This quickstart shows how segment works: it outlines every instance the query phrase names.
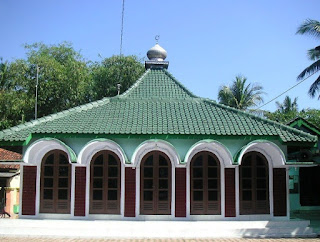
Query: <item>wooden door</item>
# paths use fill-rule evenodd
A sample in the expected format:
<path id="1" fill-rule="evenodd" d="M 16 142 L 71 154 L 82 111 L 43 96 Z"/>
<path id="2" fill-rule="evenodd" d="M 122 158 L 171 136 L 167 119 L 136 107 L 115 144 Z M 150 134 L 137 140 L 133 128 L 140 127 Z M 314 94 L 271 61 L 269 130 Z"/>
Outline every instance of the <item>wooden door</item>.
<path id="1" fill-rule="evenodd" d="M 209 152 L 200 152 L 194 156 L 191 162 L 190 167 L 190 178 L 191 200 L 190 198 L 191 206 L 191 214 L 196 215 L 210 215 L 221 214 L 220 190 L 220 164 L 216 156 Z"/>
<path id="2" fill-rule="evenodd" d="M 157 151 L 148 153 L 141 161 L 140 184 L 140 213 L 147 215 L 167 215 L 171 214 L 171 163 L 168 157 L 164 153 Z"/>
<path id="3" fill-rule="evenodd" d="M 71 165 L 68 160 L 67 154 L 59 150 L 55 150 L 50 152 L 43 158 L 41 166 L 41 181 L 40 188 L 41 192 L 40 197 L 40 213 L 58 213 L 65 214 L 70 213 L 70 209 L 71 175 Z"/>
<path id="4" fill-rule="evenodd" d="M 91 162 L 90 181 L 90 206 L 89 213 L 94 214 L 120 214 L 120 204 L 121 182 L 121 165 L 120 160 L 117 155 L 112 152 L 108 151 L 101 151 L 94 156 Z"/>
<path id="5" fill-rule="evenodd" d="M 269 180 L 268 163 L 264 156 L 257 152 L 250 152 L 244 156 L 241 166 L 239 167 L 240 171 L 240 213 L 241 215 L 248 214 L 270 214 L 269 203 Z"/>

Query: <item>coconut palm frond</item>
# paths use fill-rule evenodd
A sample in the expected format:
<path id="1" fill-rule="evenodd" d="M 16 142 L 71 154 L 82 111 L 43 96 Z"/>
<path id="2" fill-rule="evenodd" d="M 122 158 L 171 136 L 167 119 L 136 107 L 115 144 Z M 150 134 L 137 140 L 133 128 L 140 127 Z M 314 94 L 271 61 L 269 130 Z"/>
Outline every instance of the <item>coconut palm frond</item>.
<path id="1" fill-rule="evenodd" d="M 277 108 L 277 110 L 281 113 L 285 113 L 294 112 L 298 111 L 298 105 L 297 103 L 298 99 L 296 96 L 293 100 L 288 96 L 286 96 L 283 102 L 284 103 L 276 102 Z"/>
<path id="2" fill-rule="evenodd" d="M 304 23 L 300 25 L 296 33 L 297 34 L 303 34 L 301 35 L 308 34 L 319 38 L 320 36 L 320 22 L 316 20 L 307 19 Z"/>
<path id="3" fill-rule="evenodd" d="M 320 92 L 320 75 L 312 84 L 310 87 L 309 91 L 308 92 L 309 94 L 312 98 L 315 97 L 316 93 L 319 92 Z M 318 97 L 319 101 L 320 99 L 320 94 Z"/>
<path id="4" fill-rule="evenodd" d="M 309 59 L 313 61 L 320 59 L 320 46 L 317 47 L 313 49 L 308 50 L 308 54 L 307 54 Z"/>
<path id="5" fill-rule="evenodd" d="M 219 102 L 225 105 L 231 106 L 231 102 L 233 95 L 229 87 L 225 86 L 221 86 L 218 94 L 218 98 Z"/>
<path id="6" fill-rule="evenodd" d="M 304 70 L 298 75 L 297 80 L 300 80 L 313 74 L 320 70 L 320 60 L 319 60 L 315 62 L 308 67 Z"/>
<path id="7" fill-rule="evenodd" d="M 247 85 L 247 78 L 239 75 L 234 80 L 230 87 L 224 86 L 220 88 L 218 95 L 218 99 L 220 103 L 236 108 L 242 110 L 248 110 L 249 107 L 258 106 L 263 100 L 262 96 L 264 93 L 261 86 L 249 83 Z"/>

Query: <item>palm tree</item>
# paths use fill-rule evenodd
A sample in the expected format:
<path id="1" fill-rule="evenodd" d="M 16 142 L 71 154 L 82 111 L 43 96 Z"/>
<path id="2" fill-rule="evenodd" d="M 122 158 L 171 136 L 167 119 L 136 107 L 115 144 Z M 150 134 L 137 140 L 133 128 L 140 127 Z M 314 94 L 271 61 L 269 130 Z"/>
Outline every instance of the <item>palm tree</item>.
<path id="1" fill-rule="evenodd" d="M 263 102 L 262 94 L 266 94 L 262 91 L 263 87 L 259 85 L 255 84 L 250 84 L 246 85 L 247 81 L 247 78 L 239 75 L 237 75 L 231 86 L 221 86 L 218 95 L 218 99 L 220 103 L 238 109 L 252 111 L 248 108 L 257 106 Z"/>
<path id="2" fill-rule="evenodd" d="M 301 72 L 297 78 L 299 80 L 304 79 L 302 78 L 308 77 L 320 70 L 320 46 L 318 46 L 308 51 L 308 56 L 310 60 L 315 61 L 315 62 Z M 305 35 L 306 34 L 313 36 L 319 39 L 320 39 L 320 22 L 315 20 L 307 19 L 304 23 L 300 25 L 296 33 L 297 34 Z M 314 98 L 317 92 L 320 92 L 320 74 L 317 79 L 314 81 L 310 87 L 308 92 L 311 97 Z M 319 94 L 318 99 L 320 99 L 320 95 Z"/>
<path id="3" fill-rule="evenodd" d="M 283 103 L 278 102 L 278 101 L 276 102 L 277 108 L 279 111 L 279 112 L 284 114 L 286 113 L 293 112 L 297 112 L 298 110 L 298 106 L 297 102 L 298 98 L 296 96 L 292 102 L 292 99 L 288 96 L 286 96 L 283 102 Z"/>

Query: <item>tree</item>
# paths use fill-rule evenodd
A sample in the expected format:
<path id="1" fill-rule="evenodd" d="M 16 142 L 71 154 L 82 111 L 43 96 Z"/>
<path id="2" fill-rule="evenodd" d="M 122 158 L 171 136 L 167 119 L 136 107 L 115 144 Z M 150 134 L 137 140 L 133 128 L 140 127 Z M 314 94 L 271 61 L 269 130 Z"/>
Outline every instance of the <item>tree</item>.
<path id="1" fill-rule="evenodd" d="M 9 76 L 9 70 L 8 72 L 9 66 L 8 61 L 3 61 L 3 58 L 0 58 L 0 91 L 8 90 L 10 88 L 10 84 L 8 74 Z"/>
<path id="2" fill-rule="evenodd" d="M 315 73 L 320 70 L 320 46 L 318 46 L 308 51 L 308 56 L 310 60 L 315 61 L 315 62 L 302 71 L 297 78 L 297 80 L 301 80 L 306 77 L 309 77 Z M 320 22 L 315 20 L 307 19 L 304 23 L 299 26 L 297 31 L 296 34 L 306 35 L 310 35 L 320 39 Z M 314 81 L 310 87 L 308 92 L 311 97 L 313 98 L 317 95 L 315 94 L 320 92 L 320 74 L 315 81 Z M 318 99 L 320 99 L 320 95 L 319 93 Z"/>
<path id="3" fill-rule="evenodd" d="M 278 101 L 276 102 L 277 108 L 281 114 L 282 113 L 297 112 L 298 110 L 298 106 L 297 102 L 298 98 L 296 96 L 292 102 L 292 99 L 288 96 L 286 96 L 283 102 L 283 103 L 278 102 Z"/>
<path id="4" fill-rule="evenodd" d="M 113 57 L 103 59 L 101 62 L 96 62 L 92 64 L 91 68 L 92 78 L 93 82 L 90 96 L 91 96 L 90 100 L 97 100 L 107 96 L 111 97 L 117 95 L 117 84 L 121 84 L 121 93 L 128 89 L 143 73 L 145 70 L 143 64 L 138 60 L 136 56 L 111 56 Z"/>
<path id="5" fill-rule="evenodd" d="M 320 110 L 316 109 L 305 109 L 307 110 L 302 110 L 299 114 L 299 116 L 305 119 L 320 129 Z"/>
<path id="6" fill-rule="evenodd" d="M 283 113 L 278 110 L 277 110 L 274 112 L 264 112 L 264 116 L 269 119 L 275 121 L 285 124 L 286 124 L 298 117 L 301 117 L 305 119 L 309 122 L 320 128 L 320 110 L 314 109 L 306 109 L 299 112 L 298 111 L 294 111 L 285 113 Z"/>
<path id="7" fill-rule="evenodd" d="M 34 119 L 35 93 L 37 66 L 40 67 L 38 91 L 38 112 L 37 116 L 40 117 L 60 111 L 108 96 L 115 96 L 117 93 L 117 84 L 121 83 L 121 92 L 123 92 L 130 86 L 141 76 L 144 71 L 143 65 L 135 56 L 121 57 L 115 56 L 93 63 L 85 60 L 79 52 L 75 50 L 70 43 L 65 42 L 55 45 L 46 45 L 42 43 L 36 43 L 29 45 L 25 45 L 27 59 L 18 59 L 10 63 L 0 59 L 0 130 L 29 120 Z"/>
<path id="8" fill-rule="evenodd" d="M 231 86 L 223 86 L 219 89 L 218 98 L 219 102 L 225 105 L 236 108 L 242 110 L 249 110 L 250 107 L 255 107 L 262 103 L 263 99 L 262 95 L 264 94 L 262 86 L 255 84 L 247 84 L 247 78 L 242 76 L 236 76 L 236 77 Z"/>
<path id="9" fill-rule="evenodd" d="M 75 51 L 70 43 L 64 42 L 60 44 L 49 46 L 41 43 L 37 43 L 30 45 L 24 45 L 27 52 L 27 59 L 18 59 L 10 64 L 10 82 L 14 84 L 14 90 L 24 93 L 27 97 L 27 103 L 23 108 L 27 120 L 34 118 L 35 91 L 37 66 L 40 68 L 39 74 L 38 97 L 38 117 L 40 117 L 79 105 L 85 102 L 84 94 L 86 87 L 90 82 L 90 73 L 86 62 L 79 52 Z"/>

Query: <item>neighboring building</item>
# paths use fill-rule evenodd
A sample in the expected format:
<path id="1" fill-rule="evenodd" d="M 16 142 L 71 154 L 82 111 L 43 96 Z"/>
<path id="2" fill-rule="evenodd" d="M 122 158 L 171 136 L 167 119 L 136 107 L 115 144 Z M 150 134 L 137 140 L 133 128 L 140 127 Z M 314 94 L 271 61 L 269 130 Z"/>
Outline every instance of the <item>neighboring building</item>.
<path id="1" fill-rule="evenodd" d="M 6 211 L 12 216 L 16 211 L 13 210 L 19 205 L 19 199 L 20 177 L 20 165 L 16 163 L 22 161 L 22 155 L 18 153 L 4 149 L 0 148 L 0 203 L 1 209 L 4 205 Z"/>
<path id="2" fill-rule="evenodd" d="M 320 129 L 306 120 L 300 117 L 298 117 L 289 123 L 290 126 L 311 134 L 318 136 L 318 143 L 311 149 L 306 149 L 306 147 L 300 146 L 288 146 L 288 159 L 292 162 L 298 161 L 302 165 L 289 169 L 290 187 L 290 200 L 291 212 L 296 216 L 301 216 L 305 215 L 308 216 L 308 213 L 316 214 L 320 215 L 320 178 L 319 180 L 320 172 Z"/>
<path id="3" fill-rule="evenodd" d="M 146 61 L 146 71 L 129 90 L 118 96 L 104 99 L 41 118 L 0 132 L 0 145 L 23 145 L 22 191 L 20 213 L 20 218 L 38 218 L 143 219 L 238 220 L 256 219 L 260 220 L 289 219 L 290 210 L 289 203 L 288 168 L 290 164 L 286 158 L 287 146 L 296 146 L 313 147 L 317 141 L 317 137 L 290 127 L 243 112 L 194 95 L 179 83 L 167 70 L 166 52 L 158 44 L 148 51 L 149 61 Z"/>

